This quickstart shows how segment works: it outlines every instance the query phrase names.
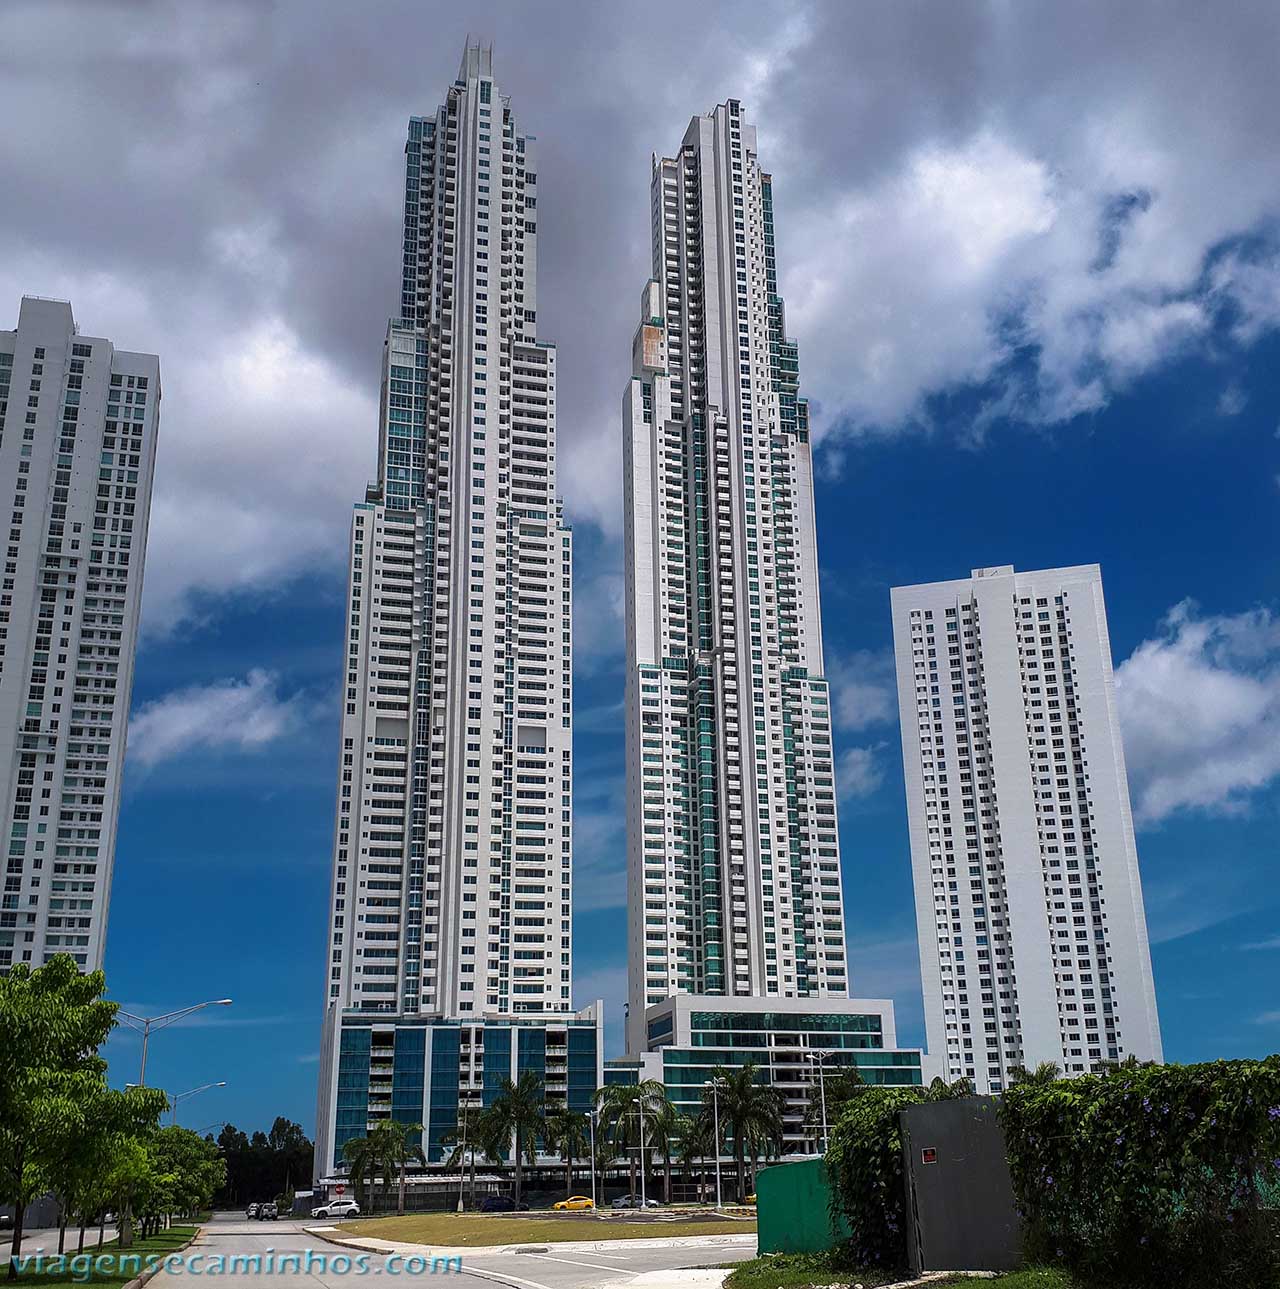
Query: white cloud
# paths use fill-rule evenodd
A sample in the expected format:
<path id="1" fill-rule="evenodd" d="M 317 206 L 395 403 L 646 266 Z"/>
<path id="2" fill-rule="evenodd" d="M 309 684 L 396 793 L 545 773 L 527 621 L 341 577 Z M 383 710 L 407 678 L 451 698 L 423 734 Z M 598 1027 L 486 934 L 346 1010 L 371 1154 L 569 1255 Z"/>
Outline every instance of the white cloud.
<path id="1" fill-rule="evenodd" d="M 1158 636 L 1141 644 L 1116 671 L 1117 699 L 1138 822 L 1153 825 L 1185 809 L 1237 813 L 1247 810 L 1251 795 L 1280 777 L 1280 620 L 1264 608 L 1232 616 L 1198 617 L 1195 604 L 1186 600 L 1167 613 Z"/>
<path id="2" fill-rule="evenodd" d="M 891 651 L 860 650 L 850 654 L 828 654 L 826 664 L 833 702 L 833 719 L 838 730 L 859 731 L 874 725 L 895 721 L 897 714 L 897 701 L 894 660 Z"/>
<path id="3" fill-rule="evenodd" d="M 886 745 L 881 742 L 871 746 L 846 748 L 837 758 L 835 773 L 837 795 L 840 801 L 858 800 L 873 795 L 883 783 L 885 773 L 879 758 Z"/>
<path id="4" fill-rule="evenodd" d="M 228 679 L 177 690 L 142 706 L 131 718 L 128 736 L 128 756 L 146 768 L 201 750 L 257 750 L 294 732 L 303 720 L 303 700 L 299 693 L 285 699 L 278 694 L 277 678 L 270 672 L 254 668 L 243 680 Z"/>
<path id="5" fill-rule="evenodd" d="M 1254 952 L 1265 951 L 1280 950 L 1280 936 L 1276 936 L 1259 941 L 1242 944 L 1240 947 L 1242 951 Z"/>
<path id="6" fill-rule="evenodd" d="M 1237 385 L 1233 384 L 1224 389 L 1219 397 L 1217 407 L 1219 415 L 1226 417 L 1233 417 L 1239 415 L 1248 404 L 1248 395 Z"/>

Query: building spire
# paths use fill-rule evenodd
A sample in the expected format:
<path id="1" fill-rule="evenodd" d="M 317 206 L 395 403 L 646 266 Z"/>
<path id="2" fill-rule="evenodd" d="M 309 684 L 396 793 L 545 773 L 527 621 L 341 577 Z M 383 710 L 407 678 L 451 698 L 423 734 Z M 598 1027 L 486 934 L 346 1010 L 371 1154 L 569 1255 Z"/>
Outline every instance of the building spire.
<path id="1" fill-rule="evenodd" d="M 483 77 L 492 78 L 492 60 L 493 46 L 491 41 L 487 46 L 476 39 L 473 44 L 472 36 L 468 33 L 457 80 L 464 83 L 472 79 Z"/>

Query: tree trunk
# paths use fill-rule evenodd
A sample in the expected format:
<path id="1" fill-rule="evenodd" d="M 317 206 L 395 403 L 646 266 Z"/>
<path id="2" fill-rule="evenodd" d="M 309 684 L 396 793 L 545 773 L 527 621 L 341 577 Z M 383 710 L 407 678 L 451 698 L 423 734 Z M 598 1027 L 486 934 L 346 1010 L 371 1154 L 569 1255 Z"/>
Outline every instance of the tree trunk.
<path id="1" fill-rule="evenodd" d="M 64 1202 L 60 1198 L 59 1203 L 58 1232 L 59 1232 L 58 1245 L 58 1252 L 61 1257 L 65 1252 L 65 1241 L 67 1222 L 67 1214 Z"/>
<path id="2" fill-rule="evenodd" d="M 664 1200 L 667 1205 L 670 1205 L 672 1196 L 671 1177 L 671 1160 L 669 1152 L 664 1155 Z"/>
<path id="3" fill-rule="evenodd" d="M 85 1214 L 82 1212 L 80 1215 L 77 1253 L 83 1253 L 85 1240 L 86 1227 L 87 1223 Z"/>
<path id="4" fill-rule="evenodd" d="M 521 1196 L 522 1162 L 521 1142 L 518 1132 L 515 1139 L 514 1184 L 514 1201 L 518 1208 Z"/>
<path id="5" fill-rule="evenodd" d="M 475 1210 L 476 1190 L 476 1172 L 475 1151 L 473 1146 L 470 1155 L 470 1202 L 472 1210 Z"/>
<path id="6" fill-rule="evenodd" d="M 99 1224 L 97 1246 L 100 1250 L 103 1245 L 105 1237 L 105 1208 L 99 1213 Z"/>
<path id="7" fill-rule="evenodd" d="M 407 1158 L 401 1160 L 400 1168 L 398 1202 L 398 1215 L 404 1215 L 406 1210 Z"/>
<path id="8" fill-rule="evenodd" d="M 20 1257 L 25 1213 L 25 1205 L 20 1202 L 15 1204 L 14 1227 L 11 1245 L 11 1255 L 8 1265 L 8 1280 L 13 1281 L 18 1279 L 17 1260 Z"/>
<path id="9" fill-rule="evenodd" d="M 737 1181 L 738 1203 L 741 1204 L 745 1202 L 745 1159 L 742 1146 L 739 1141 L 735 1141 L 735 1157 Z"/>

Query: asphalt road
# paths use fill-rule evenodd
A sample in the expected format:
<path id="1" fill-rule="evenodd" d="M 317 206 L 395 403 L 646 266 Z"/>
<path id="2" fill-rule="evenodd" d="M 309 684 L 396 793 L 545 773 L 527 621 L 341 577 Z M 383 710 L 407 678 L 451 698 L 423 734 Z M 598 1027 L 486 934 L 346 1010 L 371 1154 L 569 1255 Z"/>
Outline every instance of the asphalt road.
<path id="1" fill-rule="evenodd" d="M 40 1248 L 50 1254 L 56 1253 L 58 1244 L 58 1229 L 48 1228 L 24 1229 L 21 1252 L 30 1255 Z M 11 1227 L 0 1229 L 0 1266 L 7 1265 L 12 1245 L 13 1231 Z M 66 1234 L 66 1252 L 71 1255 L 76 1251 L 79 1235 L 78 1226 L 68 1227 Z M 97 1250 L 98 1227 L 94 1225 L 85 1231 L 85 1251 L 91 1253 Z M 114 1225 L 107 1225 L 103 1239 L 112 1240 L 116 1234 Z"/>
<path id="2" fill-rule="evenodd" d="M 368 1272 L 333 1270 L 332 1259 L 341 1256 L 359 1257 L 359 1250 L 345 1250 L 305 1233 L 302 1222 L 286 1221 L 267 1223 L 248 1221 L 238 1215 L 218 1214 L 205 1227 L 186 1255 L 223 1256 L 229 1261 L 209 1289 L 358 1289 L 359 1281 L 373 1275 L 421 1283 L 443 1276 L 442 1284 L 471 1289 L 496 1283 L 519 1289 L 601 1289 L 605 1286 L 624 1286 L 640 1274 L 677 1268 L 721 1265 L 754 1256 L 754 1237 L 727 1246 L 714 1244 L 661 1249 L 637 1249 L 620 1240 L 607 1252 L 564 1250 L 553 1244 L 530 1245 L 526 1251 L 496 1255 L 462 1254 L 462 1272 L 416 1272 L 401 1263 L 395 1271 L 387 1267 L 381 1254 L 366 1254 Z M 273 1252 L 277 1261 L 285 1254 L 303 1255 L 303 1269 L 264 1274 L 229 1267 L 232 1255 L 264 1255 Z M 200 1278 L 191 1270 L 180 1272 L 161 1270 L 149 1284 L 148 1289 L 197 1289 L 191 1282 Z M 314 1254 L 312 1270 L 305 1270 L 307 1250 Z M 655 1238 L 664 1233 L 655 1228 Z"/>

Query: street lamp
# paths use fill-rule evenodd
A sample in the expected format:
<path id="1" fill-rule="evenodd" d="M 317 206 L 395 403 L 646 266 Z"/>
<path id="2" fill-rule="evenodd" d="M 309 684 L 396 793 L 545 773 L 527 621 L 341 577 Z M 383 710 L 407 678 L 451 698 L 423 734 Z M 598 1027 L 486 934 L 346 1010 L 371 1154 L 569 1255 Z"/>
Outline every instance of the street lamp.
<path id="1" fill-rule="evenodd" d="M 821 1119 L 823 1139 L 823 1154 L 825 1154 L 829 1146 L 829 1139 L 825 1098 L 824 1065 L 825 1058 L 832 1053 L 826 1050 L 806 1051 L 806 1058 L 817 1063 L 820 1089 L 821 1109 Z"/>
<path id="2" fill-rule="evenodd" d="M 469 1114 L 469 1102 L 464 1105 L 460 1103 L 460 1108 L 462 1123 L 462 1127 L 460 1143 L 459 1164 L 460 1177 L 458 1202 L 456 1211 L 461 1215 L 464 1211 L 464 1202 L 466 1167 L 466 1138 Z"/>
<path id="3" fill-rule="evenodd" d="M 212 1005 L 227 1006 L 232 1004 L 230 997 L 204 1002 L 158 1016 L 146 1018 L 121 1010 L 117 1011 L 117 1017 L 129 1027 L 143 1034 L 140 1072 L 138 1086 L 145 1086 L 146 1063 L 149 1037 L 152 1030 L 163 1028 L 204 1008 Z"/>
<path id="4" fill-rule="evenodd" d="M 226 1087 L 226 1081 L 219 1081 L 206 1084 L 175 1095 L 171 1101 L 172 1114 L 171 1123 L 177 1125 L 177 1108 L 180 1101 L 214 1087 Z"/>
<path id="5" fill-rule="evenodd" d="M 720 1162 L 721 1144 L 718 1111 L 718 1094 L 722 1085 L 720 1078 L 713 1078 L 709 1084 L 712 1091 L 713 1102 L 714 1142 L 716 1182 L 716 1210 L 722 1209 L 721 1160 Z"/>
<path id="6" fill-rule="evenodd" d="M 594 1104 L 588 1112 L 590 1139 L 591 1173 L 591 1195 L 593 1212 L 597 1206 L 597 1184 L 596 1171 L 597 1165 L 595 1139 L 595 1126 L 597 1110 Z"/>

